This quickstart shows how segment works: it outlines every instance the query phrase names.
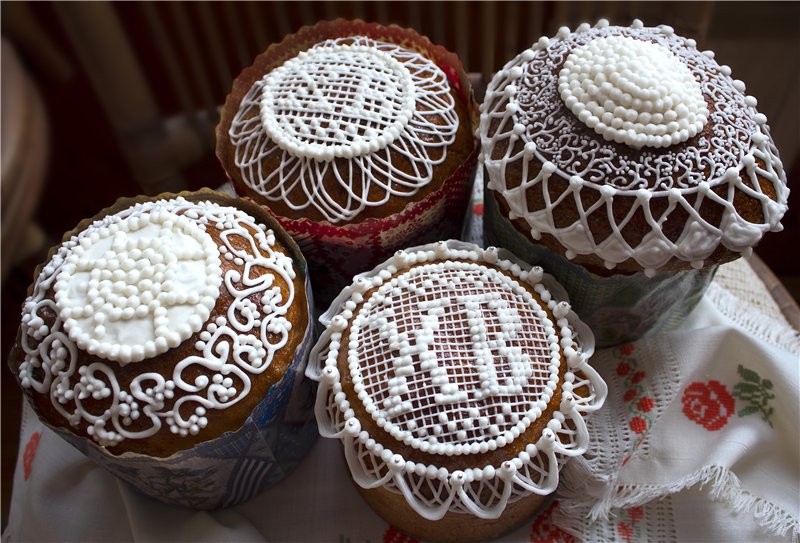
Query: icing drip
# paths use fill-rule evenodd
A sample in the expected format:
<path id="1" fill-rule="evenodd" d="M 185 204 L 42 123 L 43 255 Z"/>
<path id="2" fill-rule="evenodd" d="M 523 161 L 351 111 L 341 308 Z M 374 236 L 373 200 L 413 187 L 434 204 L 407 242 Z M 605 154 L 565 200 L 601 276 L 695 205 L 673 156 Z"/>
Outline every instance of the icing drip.
<path id="1" fill-rule="evenodd" d="M 525 218 L 534 240 L 551 233 L 565 248 L 566 258 L 589 254 L 599 256 L 609 270 L 631 258 L 650 276 L 675 257 L 700 268 L 721 243 L 729 250 L 747 254 L 766 232 L 780 230 L 789 192 L 782 163 L 771 140 L 765 117 L 757 112 L 755 99 L 744 94 L 744 84 L 730 77 L 730 68 L 716 64 L 711 53 L 699 53 L 693 40 L 676 36 L 670 27 L 646 28 L 638 21 L 631 27 L 611 27 L 603 20 L 594 29 L 583 23 L 574 33 L 563 27 L 553 39 L 544 37 L 500 69 L 488 87 L 481 114 L 482 157 L 490 177 L 488 187 L 501 193 L 510 207 L 509 219 Z M 668 52 L 690 73 L 709 105 L 705 127 L 691 139 L 665 148 L 643 147 L 626 151 L 615 142 L 597 138 L 580 117 L 591 108 L 607 106 L 596 102 L 575 116 L 570 110 L 582 102 L 558 86 L 562 74 L 571 76 L 578 64 L 565 64 L 574 51 L 591 51 L 589 44 L 603 40 L 605 44 L 640 42 L 636 50 Z M 760 204 L 765 221 L 751 224 L 738 214 L 733 202 L 736 193 L 745 194 Z M 626 227 L 640 213 L 651 230 L 633 247 L 625 238 Z M 611 227 L 604 239 L 591 230 L 588 217 L 594 213 L 607 216 Z M 554 213 L 565 202 L 574 202 L 578 218 L 570 224 L 559 224 Z M 677 239 L 668 239 L 661 229 L 674 213 L 686 225 Z M 710 223 L 699 212 L 706 199 L 723 208 L 720 223 Z M 539 190 L 550 198 L 543 209 L 528 209 L 526 191 Z M 633 90 L 632 82 L 650 69 L 642 65 L 634 69 L 617 83 Z M 635 200 L 623 218 L 614 213 L 614 201 L 622 197 Z M 507 168 L 519 163 L 520 183 L 508 184 Z M 757 176 L 774 186 L 776 202 L 763 192 Z M 666 133 L 674 132 L 667 121 L 664 136 L 654 135 L 655 144 L 664 146 Z M 692 112 L 686 103 L 680 112 L 688 123 Z M 581 191 L 597 192 L 585 206 Z M 614 107 L 611 117 L 631 114 Z M 635 146 L 642 142 L 639 134 L 632 134 Z M 560 187 L 556 196 L 549 195 L 553 186 Z M 631 106 L 640 121 L 639 108 Z M 678 107 L 673 100 L 674 112 L 678 119 Z"/>
<path id="2" fill-rule="evenodd" d="M 92 354 L 123 364 L 152 357 L 177 346 L 200 329 L 214 307 L 221 282 L 221 270 L 217 248 L 210 236 L 188 219 L 163 211 L 129 218 L 107 226 L 93 228 L 91 234 L 83 237 L 66 258 L 54 286 L 56 304 L 66 332 L 78 347 Z"/>
<path id="3" fill-rule="evenodd" d="M 181 198 L 137 204 L 114 215 L 103 217 L 63 244 L 37 277 L 32 294 L 25 302 L 22 319 L 21 346 L 25 355 L 18 372 L 22 386 L 50 396 L 54 408 L 74 426 L 86 425 L 86 432 L 102 446 L 113 446 L 126 439 L 142 439 L 154 435 L 165 425 L 173 434 L 196 435 L 208 424 L 207 411 L 227 409 L 249 394 L 252 377 L 267 370 L 276 352 L 287 343 L 292 324 L 285 317 L 294 300 L 294 268 L 291 258 L 275 250 L 275 234 L 241 210 L 208 202 L 194 203 Z M 124 388 L 116 376 L 114 365 L 98 361 L 77 368 L 80 347 L 66 323 L 76 317 L 77 296 L 85 296 L 92 306 L 98 295 L 104 300 L 98 311 L 111 314 L 122 308 L 121 320 L 113 328 L 106 322 L 106 336 L 126 342 L 119 348 L 152 344 L 173 346 L 173 329 L 185 334 L 182 325 L 195 323 L 180 300 L 201 305 L 199 315 L 205 315 L 211 286 L 218 291 L 223 287 L 232 300 L 223 315 L 201 319 L 194 353 L 176 362 L 171 376 L 143 371 Z M 126 273 L 136 270 L 153 270 L 152 279 L 146 273 L 126 275 L 127 286 L 117 285 L 113 270 L 111 287 L 101 282 L 115 258 Z M 96 413 L 88 408 L 84 399 L 107 400 Z M 133 319 L 142 318 L 141 326 L 124 317 L 127 308 L 133 309 Z M 99 277 L 97 287 L 88 286 L 83 276 Z M 212 228 L 217 231 L 221 243 L 217 245 L 208 233 Z M 226 259 L 230 268 L 221 275 L 220 260 Z M 99 264 L 100 275 L 87 269 L 90 263 Z M 152 291 L 158 273 L 163 273 L 160 287 Z M 51 290 L 61 295 L 59 302 L 48 297 Z M 160 302 L 151 308 L 147 293 Z M 127 287 L 139 289 L 140 294 L 128 294 Z M 47 311 L 56 314 L 55 320 L 45 315 Z M 254 268 L 266 273 L 254 275 Z M 157 309 L 167 308 L 165 316 Z"/>
<path id="4" fill-rule="evenodd" d="M 382 487 L 402 494 L 415 511 L 428 520 L 438 520 L 449 511 L 497 519 L 509 503 L 534 493 L 547 494 L 556 489 L 560 462 L 586 452 L 588 436 L 582 414 L 599 408 L 605 399 L 606 385 L 586 362 L 593 352 L 593 334 L 553 292 L 563 295 L 561 287 L 538 267 L 531 268 L 506 251 L 449 240 L 402 251 L 372 271 L 359 275 L 319 319 L 326 328 L 311 353 L 306 375 L 320 382 L 315 411 L 322 436 L 341 439 L 354 481 L 364 488 Z M 537 441 L 520 447 L 521 452 L 497 464 L 452 471 L 432 464 L 417 463 L 391 451 L 392 442 L 379 442 L 362 427 L 343 390 L 338 363 L 340 349 L 347 349 L 349 379 L 359 400 L 376 423 L 398 441 L 428 453 L 448 455 L 482 453 L 510 444 L 548 405 L 557 386 L 561 391 L 561 402 Z M 522 283 L 528 282 L 556 319 L 554 323 Z M 567 362 L 563 380 L 557 375 L 563 359 Z M 572 391 L 587 386 L 588 396 L 576 395 Z M 349 340 L 344 344 L 343 332 L 349 328 Z"/>
<path id="5" fill-rule="evenodd" d="M 623 36 L 606 36 L 572 49 L 559 74 L 558 82 L 560 94 L 565 103 L 580 120 L 606 139 L 638 148 L 644 146 L 667 147 L 695 136 L 704 126 L 708 113 L 699 85 L 687 67 L 667 49 L 659 45 Z"/>
<path id="6" fill-rule="evenodd" d="M 459 122 L 447 77 L 439 67 L 421 55 L 394 44 L 377 41 L 364 37 L 348 37 L 324 41 L 285 63 L 256 82 L 244 98 L 229 130 L 230 140 L 235 149 L 235 162 L 245 183 L 270 201 L 282 201 L 295 211 L 313 206 L 331 223 L 353 220 L 365 207 L 381 206 L 393 196 L 406 197 L 414 195 L 432 180 L 433 168 L 445 161 L 447 149 L 455 140 Z M 343 203 L 327 192 L 322 180 L 335 175 L 337 191 L 344 189 L 348 194 Z M 270 156 L 279 156 L 281 167 L 265 171 L 261 164 Z M 349 159 L 346 166 L 340 165 L 338 158 Z M 412 166 L 405 171 L 399 168 L 404 162 Z"/>

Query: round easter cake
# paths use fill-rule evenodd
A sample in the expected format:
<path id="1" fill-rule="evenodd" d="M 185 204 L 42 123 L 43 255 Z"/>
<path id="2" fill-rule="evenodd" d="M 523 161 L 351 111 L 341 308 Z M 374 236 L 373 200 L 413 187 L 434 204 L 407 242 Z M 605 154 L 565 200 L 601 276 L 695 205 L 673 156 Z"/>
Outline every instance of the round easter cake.
<path id="1" fill-rule="evenodd" d="M 68 234 L 39 270 L 23 307 L 22 322 L 10 365 L 37 414 L 49 425 L 91 441 L 114 457 L 128 453 L 165 458 L 239 429 L 275 384 L 282 381 L 307 333 L 309 323 L 305 262 L 289 236 L 257 205 L 209 191 L 162 197 L 122 200 Z"/>
<path id="2" fill-rule="evenodd" d="M 567 457 L 582 455 L 590 445 L 582 414 L 599 408 L 605 396 L 605 384 L 586 362 L 593 350 L 592 332 L 579 321 L 567 302 L 560 301 L 551 293 L 564 293 L 539 267 L 529 268 L 494 248 L 483 250 L 474 245 L 449 240 L 398 252 L 380 267 L 357 277 L 354 284 L 343 291 L 320 321 L 328 327 L 312 351 L 307 375 L 320 381 L 315 412 L 322 435 L 341 440 L 350 473 L 366 502 L 390 523 L 418 538 L 436 541 L 473 541 L 492 538 L 512 529 L 531 516 L 557 487 L 560 465 Z"/>
<path id="3" fill-rule="evenodd" d="M 468 158 L 475 146 L 467 104 L 451 85 L 447 75 L 423 50 L 408 48 L 388 40 L 348 34 L 321 40 L 291 55 L 269 52 L 234 82 L 234 90 L 227 100 L 218 132 L 218 154 L 237 191 L 270 208 L 276 216 L 341 225 L 389 217 L 438 190 Z"/>
<path id="4" fill-rule="evenodd" d="M 788 195 L 785 174 L 764 115 L 758 112 L 756 99 L 746 94 L 744 83 L 733 78 L 729 66 L 717 64 L 713 51 L 698 51 L 695 40 L 677 36 L 670 26 L 646 27 L 638 19 L 629 27 L 611 26 L 603 19 L 593 27 L 583 23 L 574 32 L 563 26 L 553 38 L 543 37 L 500 70 L 489 85 L 482 109 L 480 133 L 489 180 L 487 198 L 495 198 L 501 214 L 525 238 L 601 275 L 698 269 L 748 255 L 766 232 L 780 230 Z"/>

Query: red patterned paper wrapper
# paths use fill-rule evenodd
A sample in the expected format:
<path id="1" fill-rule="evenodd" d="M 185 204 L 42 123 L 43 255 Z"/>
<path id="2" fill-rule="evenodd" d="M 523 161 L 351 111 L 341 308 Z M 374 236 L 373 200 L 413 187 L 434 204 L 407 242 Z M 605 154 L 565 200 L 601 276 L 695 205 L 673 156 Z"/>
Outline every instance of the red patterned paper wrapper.
<path id="1" fill-rule="evenodd" d="M 410 203 L 399 213 L 383 219 L 368 219 L 356 224 L 337 225 L 305 219 L 290 219 L 273 215 L 298 243 L 308 262 L 317 307 L 325 307 L 355 275 L 373 267 L 401 248 L 459 237 L 471 190 L 479 149 L 479 141 L 474 137 L 474 148 L 465 162 L 458 166 L 440 188 L 419 201 Z M 241 102 L 254 83 L 267 73 L 298 53 L 326 39 L 355 35 L 363 35 L 377 40 L 391 42 L 421 53 L 429 58 L 441 68 L 458 97 L 466 107 L 473 127 L 477 126 L 478 110 L 469 81 L 457 56 L 412 30 L 393 25 L 385 26 L 358 20 L 352 21 L 337 19 L 302 28 L 279 43 L 271 46 L 256 58 L 252 66 L 244 70 L 234 82 L 232 93 L 228 96 L 217 129 L 217 142 L 225 138 Z M 217 155 L 224 166 L 224 160 L 218 144 Z"/>

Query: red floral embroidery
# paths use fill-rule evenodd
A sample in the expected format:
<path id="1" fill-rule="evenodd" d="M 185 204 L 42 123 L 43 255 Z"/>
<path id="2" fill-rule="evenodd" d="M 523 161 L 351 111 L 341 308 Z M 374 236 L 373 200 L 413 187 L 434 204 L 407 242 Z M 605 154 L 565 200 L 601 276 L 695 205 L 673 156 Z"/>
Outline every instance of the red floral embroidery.
<path id="1" fill-rule="evenodd" d="M 393 526 L 389 526 L 387 530 L 384 535 L 383 540 L 384 543 L 419 543 L 418 540 L 404 533 Z"/>
<path id="2" fill-rule="evenodd" d="M 624 522 L 619 522 L 617 526 L 617 531 L 621 539 L 628 543 L 632 543 L 633 533 L 633 528 Z"/>
<path id="3" fill-rule="evenodd" d="M 477 216 L 482 216 L 484 213 L 484 204 L 482 203 L 475 203 L 473 207 L 473 214 Z"/>
<path id="4" fill-rule="evenodd" d="M 41 436 L 39 432 L 34 432 L 31 436 L 26 446 L 23 456 L 23 460 L 24 480 L 28 480 L 31 474 L 32 466 Z"/>
<path id="5" fill-rule="evenodd" d="M 623 399 L 625 402 L 629 402 L 636 398 L 638 392 L 634 389 L 630 389 L 625 392 Z"/>
<path id="6" fill-rule="evenodd" d="M 726 425 L 729 418 L 735 411 L 735 400 L 726 389 L 724 385 L 715 380 L 711 380 L 706 383 L 700 382 L 691 383 L 686 389 L 682 398 L 683 412 L 688 418 L 710 431 L 717 431 Z"/>
<path id="7" fill-rule="evenodd" d="M 646 436 L 649 429 L 653 423 L 650 413 L 655 407 L 654 399 L 647 395 L 648 391 L 643 383 L 646 377 L 646 373 L 638 369 L 639 365 L 637 359 L 631 356 L 636 349 L 634 344 L 625 344 L 618 349 L 622 359 L 618 364 L 616 370 L 618 376 L 624 378 L 625 391 L 623 399 L 632 415 L 629 421 L 629 428 L 635 435 L 630 451 L 624 460 L 623 464 L 627 462 Z"/>
<path id="8" fill-rule="evenodd" d="M 631 430 L 637 434 L 640 434 L 646 431 L 648 427 L 647 421 L 643 417 L 639 416 L 634 416 L 630 422 L 630 426 Z"/>
<path id="9" fill-rule="evenodd" d="M 651 411 L 654 406 L 654 402 L 653 399 L 647 396 L 643 396 L 645 397 L 640 398 L 636 405 L 637 409 L 645 413 Z"/>
<path id="10" fill-rule="evenodd" d="M 638 525 L 640 521 L 644 518 L 644 509 L 641 507 L 634 507 L 624 511 L 622 514 L 628 519 L 620 521 L 617 525 L 617 530 L 620 540 L 623 540 L 627 543 L 631 543 L 642 534 L 640 534 L 641 529 Z"/>
<path id="11" fill-rule="evenodd" d="M 530 537 L 531 543 L 575 543 L 574 537 L 552 524 L 551 516 L 558 506 L 558 502 L 556 499 L 547 510 L 537 516 L 532 526 Z"/>

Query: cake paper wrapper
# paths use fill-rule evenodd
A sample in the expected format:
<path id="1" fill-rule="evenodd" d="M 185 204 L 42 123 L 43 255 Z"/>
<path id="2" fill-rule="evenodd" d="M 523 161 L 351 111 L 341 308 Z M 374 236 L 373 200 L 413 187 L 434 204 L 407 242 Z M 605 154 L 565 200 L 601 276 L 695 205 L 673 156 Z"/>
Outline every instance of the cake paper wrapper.
<path id="1" fill-rule="evenodd" d="M 239 429 L 166 458 L 159 458 L 133 453 L 125 453 L 115 457 L 87 438 L 80 437 L 62 428 L 44 424 L 99 465 L 143 493 L 166 503 L 181 505 L 195 509 L 217 509 L 236 505 L 258 494 L 285 478 L 305 456 L 315 441 L 318 434 L 313 412 L 313 395 L 311 382 L 303 378 L 309 352 L 314 338 L 312 322 L 310 320 L 304 338 L 283 378 L 271 387 L 264 398 Z M 313 315 L 309 284 L 307 280 L 309 315 Z"/>
<path id="2" fill-rule="evenodd" d="M 309 320 L 303 337 L 283 377 L 270 387 L 262 401 L 256 406 L 240 428 L 165 458 L 161 458 L 129 452 L 114 456 L 89 438 L 79 436 L 64 428 L 54 427 L 41 418 L 42 423 L 109 472 L 128 483 L 141 492 L 163 502 L 198 509 L 216 509 L 236 505 L 267 489 L 286 477 L 308 452 L 318 436 L 313 410 L 314 394 L 311 382 L 304 378 L 308 355 L 315 339 L 314 308 L 309 275 L 304 268 Z M 143 200 L 139 198 L 122 198 L 93 218 L 84 220 L 73 230 L 64 235 L 64 240 L 82 230 L 101 215 L 115 213 Z M 196 201 L 205 199 L 221 202 L 220 195 L 229 201 L 230 197 L 205 188 L 199 191 L 157 195 L 146 200 L 153 200 L 182 196 Z M 301 266 L 306 265 L 299 251 L 287 236 L 288 248 Z M 264 217 L 269 228 L 280 230 L 271 217 Z M 52 248 L 45 263 L 50 260 L 60 244 Z M 260 209 L 256 204 L 245 200 L 244 209 L 250 206 Z M 37 277 L 42 265 L 34 272 Z"/>
<path id="3" fill-rule="evenodd" d="M 468 157 L 439 188 L 420 201 L 408 204 L 401 212 L 383 219 L 368 219 L 356 224 L 340 225 L 303 219 L 289 219 L 273 215 L 298 244 L 308 261 L 315 295 L 319 307 L 324 308 L 357 274 L 370 269 L 401 248 L 459 237 L 471 190 L 480 143 L 474 138 L 474 148 Z M 385 26 L 366 22 L 339 19 L 301 28 L 298 32 L 271 46 L 240 74 L 226 103 L 217 131 L 217 140 L 224 136 L 236 112 L 230 105 L 237 106 L 255 82 L 264 74 L 298 53 L 325 39 L 358 34 L 379 40 L 392 42 L 423 53 L 434 61 L 445 73 L 450 84 L 466 107 L 473 126 L 477 126 L 478 110 L 469 81 L 457 56 L 412 30 L 393 25 Z"/>
<path id="4" fill-rule="evenodd" d="M 692 311 L 713 279 L 717 266 L 681 272 L 661 272 L 650 278 L 643 273 L 605 277 L 599 276 L 540 245 L 534 244 L 518 231 L 500 211 L 492 190 L 485 189 L 485 210 L 484 233 L 487 245 L 507 248 L 530 264 L 538 265 L 557 279 L 567 291 L 573 308 L 594 331 L 598 349 L 635 341 L 647 334 L 678 324 Z"/>

